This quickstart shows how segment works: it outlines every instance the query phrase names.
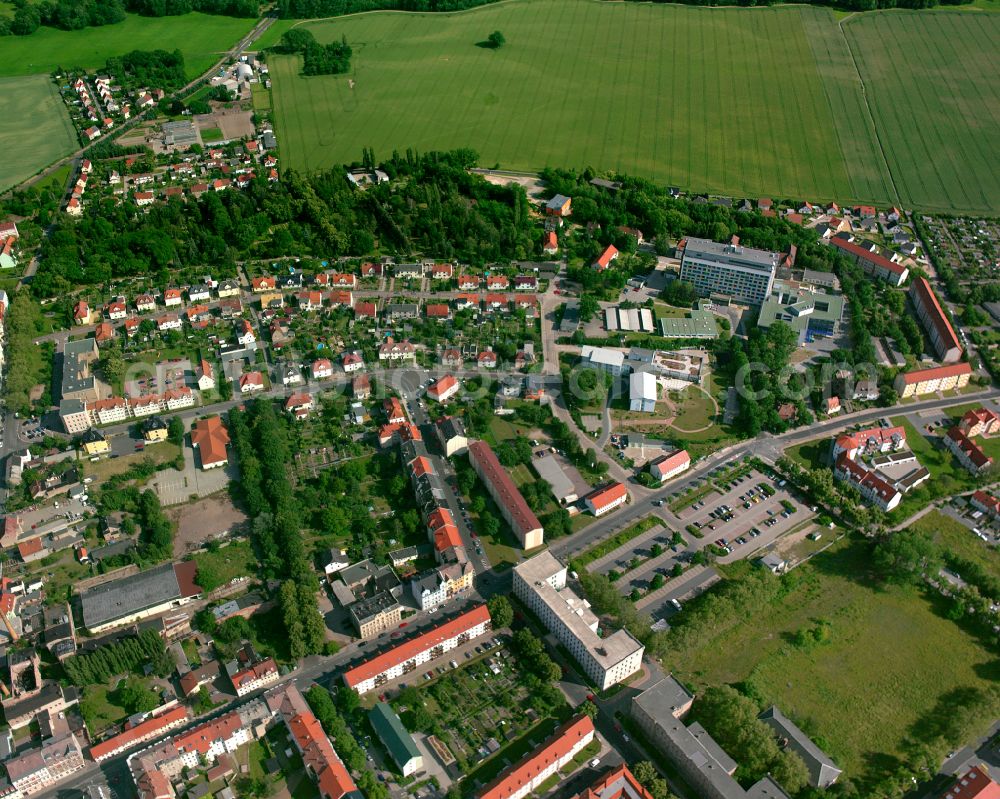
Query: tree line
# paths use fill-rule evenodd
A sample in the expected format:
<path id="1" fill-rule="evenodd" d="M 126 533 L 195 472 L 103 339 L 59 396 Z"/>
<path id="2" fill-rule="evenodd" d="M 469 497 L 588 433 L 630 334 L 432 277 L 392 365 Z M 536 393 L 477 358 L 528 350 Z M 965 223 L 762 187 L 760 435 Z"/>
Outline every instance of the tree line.
<path id="1" fill-rule="evenodd" d="M 278 184 L 269 184 L 262 174 L 246 191 L 208 192 L 200 198 L 175 199 L 140 210 L 131 203 L 90 202 L 80 221 L 56 214 L 53 231 L 42 243 L 39 268 L 30 288 L 37 297 L 68 295 L 80 287 L 133 276 L 150 277 L 156 285 L 166 286 L 178 269 L 212 263 L 233 274 L 237 259 L 279 257 L 288 255 L 327 258 L 371 255 L 377 237 L 381 253 L 405 258 L 423 256 L 464 261 L 475 265 L 531 257 L 537 236 L 526 196 L 521 186 L 499 187 L 465 171 L 476 163 L 476 153 L 464 150 L 445 153 L 396 153 L 381 165 L 397 183 L 374 186 L 362 193 L 351 189 L 341 168 L 307 176 L 288 170 Z"/>
<path id="2" fill-rule="evenodd" d="M 375 10 L 393 10 L 423 12 L 451 12 L 486 5 L 497 0 L 278 0 L 277 6 L 279 14 L 282 18 L 311 18 L 337 16 Z"/>
<path id="3" fill-rule="evenodd" d="M 388 791 L 383 783 L 378 780 L 367 765 L 365 752 L 358 743 L 351 728 L 341 711 L 349 716 L 356 715 L 359 705 L 357 694 L 349 689 L 341 688 L 337 695 L 340 705 L 339 710 L 328 690 L 318 685 L 314 685 L 304 694 L 307 702 L 326 733 L 335 743 L 337 753 L 350 771 L 357 776 L 357 786 L 368 799 L 388 799 Z"/>
<path id="4" fill-rule="evenodd" d="M 317 604 L 318 581 L 309 561 L 301 532 L 302 518 L 287 473 L 292 457 L 285 432 L 271 402 L 259 401 L 248 404 L 246 411 L 234 409 L 229 413 L 229 429 L 241 470 L 241 493 L 252 519 L 252 539 L 261 564 L 262 577 L 280 580 L 279 603 L 288 635 L 290 655 L 294 660 L 323 651 L 325 640 L 325 625 Z"/>
<path id="5" fill-rule="evenodd" d="M 129 12 L 152 17 L 175 16 L 195 11 L 207 14 L 252 18 L 260 15 L 260 5 L 258 0 L 125 0 L 125 7 Z"/>
<path id="6" fill-rule="evenodd" d="M 45 0 L 37 3 L 26 0 L 15 0 L 15 11 L 12 18 L 0 17 L 0 36 L 7 35 L 27 36 L 34 33 L 41 25 L 66 30 L 77 30 L 89 27 L 97 27 L 122 22 L 127 15 L 122 0 L 83 0 L 79 2 Z"/>
<path id="7" fill-rule="evenodd" d="M 152 662 L 156 672 L 166 674 L 173 667 L 162 640 L 154 630 L 144 630 L 137 635 L 122 638 L 113 643 L 105 645 L 89 653 L 73 655 L 64 661 L 63 666 L 67 676 L 73 684 L 79 687 L 104 683 L 116 675 L 134 671 L 146 662 Z"/>

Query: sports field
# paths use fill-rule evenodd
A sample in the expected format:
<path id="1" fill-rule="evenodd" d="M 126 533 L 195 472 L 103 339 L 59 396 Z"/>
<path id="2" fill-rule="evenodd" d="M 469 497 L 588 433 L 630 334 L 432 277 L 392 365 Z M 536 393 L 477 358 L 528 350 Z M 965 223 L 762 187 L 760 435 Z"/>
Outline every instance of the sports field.
<path id="1" fill-rule="evenodd" d="M 54 85 L 45 74 L 14 78 L 0 78 L 0 95 L 3 99 L 4 113 L 0 115 L 0 148 L 4 152 L 0 162 L 0 188 L 6 187 L 30 176 L 73 148 L 77 140 L 72 125 Z"/>
<path id="2" fill-rule="evenodd" d="M 382 12 L 304 24 L 324 43 L 345 36 L 355 49 L 352 90 L 346 76 L 300 77 L 297 58 L 273 58 L 275 119 L 286 165 L 309 170 L 358 159 L 366 146 L 382 158 L 395 149 L 475 148 L 485 165 L 532 170 L 552 165 L 618 170 L 697 190 L 739 195 L 895 202 L 894 183 L 904 204 L 946 210 L 1000 210 L 1000 166 L 976 155 L 1000 151 L 1000 82 L 991 79 L 1000 69 L 1000 16 L 975 11 L 854 15 L 841 26 L 831 11 L 813 7 L 735 9 L 566 0 L 513 0 L 503 4 L 447 15 Z M 502 30 L 508 44 L 496 52 L 475 45 L 494 29 Z M 863 85 L 852 48 L 872 53 L 857 63 L 871 74 L 872 86 Z M 969 160 L 950 157 L 965 141 L 975 150 Z M 290 22 L 267 32 L 261 45 L 273 43 Z M 865 91 L 878 108 L 868 110 Z"/>
<path id="3" fill-rule="evenodd" d="M 232 46 L 251 30 L 257 20 L 191 13 L 183 16 L 152 18 L 129 15 L 124 22 L 114 25 L 65 32 L 44 26 L 28 37 L 10 36 L 0 38 L 0 76 L 17 76 L 43 73 L 47 74 L 59 68 L 82 67 L 86 69 L 96 69 L 104 65 L 109 57 L 123 54 L 132 50 L 180 49 L 184 55 L 186 72 L 190 78 L 194 78 L 211 67 L 220 54 Z"/>

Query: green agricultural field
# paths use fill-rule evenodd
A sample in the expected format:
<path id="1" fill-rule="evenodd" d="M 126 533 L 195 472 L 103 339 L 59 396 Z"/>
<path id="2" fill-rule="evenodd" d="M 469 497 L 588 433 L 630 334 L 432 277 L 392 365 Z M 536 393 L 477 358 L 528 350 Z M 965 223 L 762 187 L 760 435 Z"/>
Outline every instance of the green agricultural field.
<path id="1" fill-rule="evenodd" d="M 97 69 L 103 66 L 109 57 L 123 54 L 132 50 L 172 49 L 179 48 L 185 57 L 186 72 L 191 79 L 210 68 L 220 55 L 250 31 L 256 20 L 191 13 L 175 17 L 150 18 L 130 15 L 120 24 L 74 31 L 63 31 L 45 27 L 26 37 L 11 36 L 0 39 L 0 76 L 16 76 L 52 72 L 59 68 L 74 68 Z"/>
<path id="2" fill-rule="evenodd" d="M 4 103 L 4 112 L 0 117 L 0 150 L 5 154 L 0 163 L 0 188 L 7 187 L 27 178 L 42 168 L 73 149 L 77 141 L 76 134 L 55 87 L 46 75 L 13 78 L 0 78 L 0 94 Z"/>
<path id="3" fill-rule="evenodd" d="M 1000 85 L 988 78 L 999 71 L 1000 16 L 973 11 L 887 12 L 845 17 L 817 7 L 739 9 L 558 0 L 513 0 L 508 3 L 445 15 L 381 12 L 307 23 L 279 22 L 261 37 L 260 46 L 273 45 L 288 27 L 302 23 L 323 43 L 345 36 L 355 49 L 352 75 L 302 78 L 298 58 L 273 57 L 274 111 L 285 164 L 309 171 L 359 159 L 365 146 L 383 158 L 393 150 L 473 147 L 485 165 L 532 171 L 550 164 L 622 171 L 697 190 L 730 194 L 896 202 L 943 210 L 1000 211 L 1000 168 L 988 156 L 1000 149 Z M 475 46 L 494 28 L 503 31 L 508 44 L 498 51 Z"/>
<path id="4" fill-rule="evenodd" d="M 984 731 L 1000 708 L 992 686 L 997 677 L 996 659 L 988 647 L 944 616 L 945 605 L 914 588 L 878 585 L 869 581 L 869 544 L 859 538 L 846 537 L 785 577 L 789 591 L 761 607 L 747 608 L 733 624 L 719 622 L 716 634 L 693 649 L 669 650 L 664 665 L 685 683 L 699 689 L 709 686 L 745 682 L 766 702 L 774 702 L 819 742 L 853 781 L 862 783 L 883 773 L 909 737 L 924 738 L 948 706 L 949 698 L 970 690 L 983 692 L 987 708 L 962 723 L 970 738 Z M 829 640 L 811 647 L 796 646 L 793 638 L 799 630 L 812 628 L 822 621 L 829 623 Z"/>
<path id="5" fill-rule="evenodd" d="M 886 182 L 876 177 L 856 187 L 838 139 L 836 115 L 824 91 L 825 81 L 813 58 L 805 23 L 834 25 L 828 11 L 809 7 L 746 10 L 552 0 L 517 0 L 454 15 L 379 13 L 307 24 L 321 42 L 346 37 L 355 49 L 352 90 L 346 76 L 301 78 L 297 58 L 273 58 L 275 115 L 284 162 L 298 168 L 318 168 L 359 158 L 366 145 L 383 157 L 396 148 L 438 149 L 468 146 L 480 151 L 483 163 L 528 170 L 555 164 L 622 171 L 707 190 L 788 196 L 886 198 Z M 508 45 L 497 51 L 475 46 L 494 28 L 503 31 Z"/>
<path id="6" fill-rule="evenodd" d="M 966 209 L 996 212 L 1000 207 L 1000 83 L 996 79 L 1000 65 L 1000 15 L 963 12 L 935 12 L 928 14 L 894 12 L 854 17 L 843 26 L 862 72 L 889 167 L 905 205 L 938 210 Z"/>

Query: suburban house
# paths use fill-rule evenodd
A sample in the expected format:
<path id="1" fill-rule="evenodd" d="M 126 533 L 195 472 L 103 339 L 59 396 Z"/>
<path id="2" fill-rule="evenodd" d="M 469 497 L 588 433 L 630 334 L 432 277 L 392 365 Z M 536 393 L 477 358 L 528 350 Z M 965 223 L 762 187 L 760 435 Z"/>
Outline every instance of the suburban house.
<path id="1" fill-rule="evenodd" d="M 561 194 L 557 194 L 546 203 L 545 212 L 547 216 L 565 217 L 571 215 L 571 209 L 572 199 Z"/>
<path id="2" fill-rule="evenodd" d="M 593 268 L 598 271 L 603 271 L 610 267 L 611 263 L 618 258 L 619 252 L 615 246 L 608 244 L 592 264 Z"/>

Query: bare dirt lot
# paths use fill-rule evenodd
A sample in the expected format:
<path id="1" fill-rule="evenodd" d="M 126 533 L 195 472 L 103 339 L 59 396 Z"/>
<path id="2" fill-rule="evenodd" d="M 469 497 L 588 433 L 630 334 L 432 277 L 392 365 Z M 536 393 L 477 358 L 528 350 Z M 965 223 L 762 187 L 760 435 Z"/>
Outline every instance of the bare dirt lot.
<path id="1" fill-rule="evenodd" d="M 243 512 L 235 507 L 226 493 L 219 493 L 193 503 L 171 509 L 169 513 L 172 520 L 177 523 L 177 530 L 174 540 L 174 557 L 179 558 L 188 552 L 202 546 L 205 542 L 245 523 L 248 519 Z"/>
<path id="2" fill-rule="evenodd" d="M 223 140 L 236 140 L 253 137 L 255 130 L 252 117 L 252 111 L 239 108 L 219 108 L 211 114 L 200 115 L 195 118 L 200 131 L 218 128 L 222 133 Z"/>

